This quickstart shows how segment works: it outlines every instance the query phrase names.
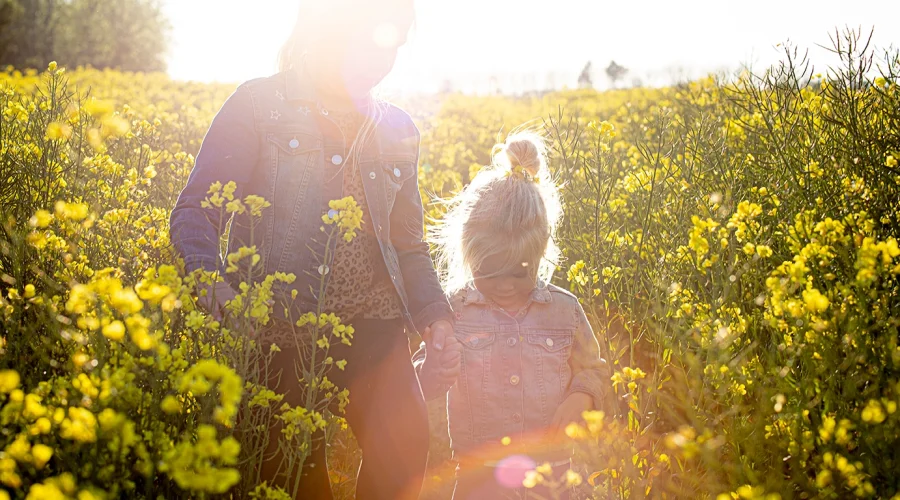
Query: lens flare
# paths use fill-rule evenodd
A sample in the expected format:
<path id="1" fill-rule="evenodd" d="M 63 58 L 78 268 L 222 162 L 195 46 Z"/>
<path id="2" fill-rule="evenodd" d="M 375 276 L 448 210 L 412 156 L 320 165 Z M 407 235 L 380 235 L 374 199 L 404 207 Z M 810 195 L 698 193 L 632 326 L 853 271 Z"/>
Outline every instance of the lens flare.
<path id="1" fill-rule="evenodd" d="M 528 456 L 522 455 L 512 455 L 499 461 L 494 472 L 495 478 L 498 484 L 506 488 L 512 489 L 521 487 L 527 471 L 532 470 L 537 466 L 536 462 Z"/>

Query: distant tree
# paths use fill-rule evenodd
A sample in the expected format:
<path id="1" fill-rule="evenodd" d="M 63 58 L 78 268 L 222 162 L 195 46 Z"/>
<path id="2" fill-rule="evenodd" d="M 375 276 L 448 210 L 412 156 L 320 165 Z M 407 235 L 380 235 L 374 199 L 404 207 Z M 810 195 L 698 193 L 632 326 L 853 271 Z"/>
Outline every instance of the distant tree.
<path id="1" fill-rule="evenodd" d="M 593 88 L 592 73 L 592 62 L 588 61 L 585 65 L 578 79 L 578 84 L 579 88 Z"/>
<path id="2" fill-rule="evenodd" d="M 612 60 L 605 70 L 606 75 L 610 82 L 611 87 L 616 88 L 617 82 L 627 74 L 628 69 L 618 64 L 613 60 Z"/>
<path id="3" fill-rule="evenodd" d="M 450 94 L 454 92 L 456 86 L 454 82 L 451 78 L 444 78 L 440 84 L 439 93 L 444 94 Z"/>
<path id="4" fill-rule="evenodd" d="M 42 68 L 52 60 L 68 66 L 90 65 L 99 68 L 113 68 L 131 71 L 160 71 L 165 69 L 165 54 L 168 43 L 169 24 L 163 15 L 160 0 L 0 0 L 0 64 L 10 64 L 18 68 Z"/>
<path id="5" fill-rule="evenodd" d="M 0 23 L 2 30 L 0 37 L 0 65 L 10 64 L 18 68 L 43 67 L 53 58 L 53 40 L 56 34 L 56 29 L 61 23 L 60 14 L 64 3 L 59 0 L 0 0 Z"/>

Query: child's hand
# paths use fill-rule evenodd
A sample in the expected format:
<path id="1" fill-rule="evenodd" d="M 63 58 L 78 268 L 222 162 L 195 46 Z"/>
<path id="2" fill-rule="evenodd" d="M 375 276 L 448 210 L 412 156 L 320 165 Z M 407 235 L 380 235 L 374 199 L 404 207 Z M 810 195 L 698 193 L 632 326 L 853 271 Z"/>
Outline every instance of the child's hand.
<path id="1" fill-rule="evenodd" d="M 561 438 L 565 435 L 565 428 L 571 423 L 582 420 L 582 412 L 593 409 L 593 400 L 591 396 L 585 393 L 579 392 L 572 392 L 562 403 L 556 411 L 552 420 L 550 429 L 552 433 Z"/>
<path id="2" fill-rule="evenodd" d="M 444 391 L 455 382 L 460 373 L 462 345 L 453 334 L 443 337 L 443 350 L 437 350 L 433 344 L 430 329 L 426 328 L 424 337 L 426 344 L 426 356 L 420 374 L 420 382 L 424 393 L 429 394 L 433 391 L 439 392 Z"/>

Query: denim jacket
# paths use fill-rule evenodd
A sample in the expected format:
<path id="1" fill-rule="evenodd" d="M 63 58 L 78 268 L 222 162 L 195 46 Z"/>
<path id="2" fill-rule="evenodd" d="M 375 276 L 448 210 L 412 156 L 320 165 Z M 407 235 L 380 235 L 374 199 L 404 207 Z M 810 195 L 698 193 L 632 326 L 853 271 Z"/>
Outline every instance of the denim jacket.
<path id="1" fill-rule="evenodd" d="M 450 299 L 455 316 L 455 334 L 463 347 L 460 376 L 448 393 L 448 409 L 449 431 L 454 455 L 465 456 L 476 450 L 483 450 L 499 443 L 506 436 L 515 442 L 524 438 L 538 438 L 548 427 L 557 408 L 567 396 L 574 392 L 583 392 L 593 397 L 596 407 L 610 381 L 606 363 L 600 356 L 598 342 L 580 304 L 574 295 L 556 286 L 540 284 L 532 293 L 529 306 L 515 318 L 493 304 L 471 285 Z M 413 358 L 416 368 L 420 373 L 427 354 L 424 342 Z M 441 394 L 436 393 L 425 395 L 428 400 Z"/>
<path id="2" fill-rule="evenodd" d="M 227 252 L 254 245 L 262 258 L 250 281 L 257 281 L 274 272 L 294 273 L 298 279 L 290 285 L 277 283 L 275 291 L 278 302 L 293 303 L 295 314 L 315 310 L 321 275 L 328 279 L 330 262 L 324 262 L 326 238 L 320 228 L 330 200 L 342 198 L 342 177 L 350 168 L 341 169 L 353 138 L 345 138 L 316 97 L 311 81 L 296 69 L 241 84 L 216 115 L 202 143 L 193 170 L 171 213 L 170 230 L 173 245 L 183 258 L 187 273 L 199 268 L 212 271 L 225 269 L 218 242 L 227 222 L 221 219 L 217 208 L 205 209 L 200 206 L 213 182 L 236 182 L 235 199 L 254 193 L 272 203 L 252 225 L 249 213 L 234 215 L 228 234 Z M 373 139 L 364 144 L 357 167 L 362 175 L 367 204 L 385 265 L 377 271 L 387 273 L 401 298 L 406 326 L 419 331 L 438 319 L 452 319 L 449 305 L 441 289 L 424 238 L 423 210 L 417 180 L 419 133 L 410 116 L 398 108 L 384 102 L 385 110 Z M 248 259 L 242 260 L 239 272 L 225 276 L 234 287 L 248 275 Z M 297 300 L 291 300 L 291 289 L 298 290 Z"/>

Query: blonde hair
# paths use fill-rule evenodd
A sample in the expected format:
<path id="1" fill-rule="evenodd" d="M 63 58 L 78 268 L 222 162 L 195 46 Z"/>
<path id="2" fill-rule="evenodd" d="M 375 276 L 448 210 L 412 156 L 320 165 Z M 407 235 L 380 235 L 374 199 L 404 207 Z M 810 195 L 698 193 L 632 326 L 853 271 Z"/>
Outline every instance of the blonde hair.
<path id="1" fill-rule="evenodd" d="M 556 229 L 562 214 L 559 189 L 547 165 L 544 138 L 533 131 L 514 131 L 504 143 L 496 145 L 492 152 L 492 164 L 480 170 L 471 183 L 452 199 L 445 201 L 448 206 L 446 216 L 431 229 L 429 238 L 437 247 L 437 260 L 445 293 L 451 295 L 468 286 L 474 279 L 474 274 L 488 258 L 500 255 L 505 261 L 504 270 L 513 269 L 517 266 L 530 268 L 534 278 L 549 283 L 561 253 L 555 242 Z"/>

